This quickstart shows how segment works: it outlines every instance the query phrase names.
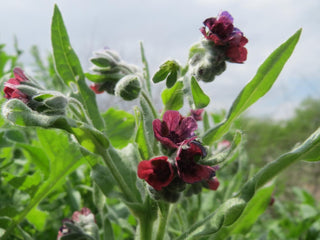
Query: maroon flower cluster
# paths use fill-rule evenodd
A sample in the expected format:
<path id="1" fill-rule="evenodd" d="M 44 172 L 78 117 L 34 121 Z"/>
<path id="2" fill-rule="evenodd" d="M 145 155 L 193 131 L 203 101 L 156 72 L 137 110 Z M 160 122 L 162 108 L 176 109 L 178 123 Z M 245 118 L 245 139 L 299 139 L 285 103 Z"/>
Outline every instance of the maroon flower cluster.
<path id="1" fill-rule="evenodd" d="M 14 78 L 9 79 L 8 81 L 4 83 L 4 91 L 5 95 L 4 97 L 8 99 L 12 99 L 14 98 L 19 99 L 25 103 L 27 103 L 30 101 L 29 100 L 28 96 L 17 89 L 17 86 L 21 84 L 23 82 L 28 82 L 29 80 L 25 75 L 22 69 L 21 69 L 17 67 L 13 70 L 14 74 Z"/>
<path id="2" fill-rule="evenodd" d="M 215 19 L 214 17 L 206 19 L 204 22 L 205 27 L 202 27 L 200 30 L 206 39 L 213 42 L 219 48 L 223 49 L 228 60 L 228 61 L 236 63 L 242 63 L 246 60 L 247 56 L 247 50 L 244 46 L 248 41 L 246 37 L 244 37 L 242 32 L 237 28 L 234 27 L 233 22 L 233 17 L 226 11 L 222 11 Z"/>
<path id="3" fill-rule="evenodd" d="M 169 156 L 161 156 L 146 160 L 140 162 L 138 166 L 138 177 L 145 180 L 152 188 L 158 191 L 166 189 L 172 189 L 173 185 L 190 184 L 202 182 L 205 187 L 215 190 L 218 188 L 219 183 L 215 176 L 216 167 L 207 166 L 199 164 L 198 161 L 206 156 L 206 150 L 201 143 L 197 141 L 194 132 L 197 128 L 196 120 L 192 117 L 182 117 L 178 111 L 169 110 L 165 112 L 162 121 L 158 119 L 154 120 L 153 123 L 154 136 L 163 146 L 174 153 Z"/>

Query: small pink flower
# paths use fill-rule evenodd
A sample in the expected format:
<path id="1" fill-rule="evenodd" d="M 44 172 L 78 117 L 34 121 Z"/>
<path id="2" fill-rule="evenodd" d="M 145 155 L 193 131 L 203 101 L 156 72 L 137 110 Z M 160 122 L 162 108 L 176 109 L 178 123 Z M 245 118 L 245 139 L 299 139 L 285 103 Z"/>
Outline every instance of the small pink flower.
<path id="1" fill-rule="evenodd" d="M 157 157 L 150 160 L 145 160 L 140 162 L 138 166 L 138 177 L 145 180 L 151 186 L 158 191 L 167 186 L 170 184 L 174 177 L 174 172 L 172 166 L 170 162 L 168 162 L 168 157 L 164 156 L 160 156 L 162 157 Z"/>
<path id="2" fill-rule="evenodd" d="M 153 121 L 153 125 L 154 135 L 156 139 L 166 146 L 174 149 L 178 148 L 181 143 L 185 140 L 193 136 L 194 136 L 194 132 L 197 128 L 197 124 L 195 120 L 191 117 L 182 117 L 178 111 L 169 110 L 165 112 L 163 117 L 163 121 L 156 119 Z"/>
<path id="3" fill-rule="evenodd" d="M 16 88 L 16 86 L 20 85 L 22 82 L 29 81 L 29 79 L 24 75 L 23 70 L 19 68 L 16 68 L 13 70 L 14 74 L 14 78 L 9 79 L 8 81 L 4 83 L 4 88 L 5 98 L 9 99 L 13 99 L 15 98 L 20 100 L 24 102 L 24 103 L 28 103 L 30 101 L 29 100 L 28 96 Z"/>

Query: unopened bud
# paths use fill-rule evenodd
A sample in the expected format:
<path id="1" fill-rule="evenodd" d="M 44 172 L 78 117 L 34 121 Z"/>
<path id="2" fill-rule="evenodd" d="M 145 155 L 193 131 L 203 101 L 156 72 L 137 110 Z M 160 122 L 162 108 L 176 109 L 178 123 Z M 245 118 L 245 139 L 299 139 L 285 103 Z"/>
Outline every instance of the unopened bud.
<path id="1" fill-rule="evenodd" d="M 124 77 L 116 84 L 115 89 L 115 95 L 118 96 L 122 97 L 122 99 L 129 101 L 137 98 L 139 95 L 141 88 L 140 78 L 136 75 L 131 74 Z"/>
<path id="2" fill-rule="evenodd" d="M 120 62 L 120 58 L 118 54 L 114 51 L 109 49 L 106 49 L 100 52 L 95 52 L 95 56 L 89 60 L 92 62 L 92 63 L 99 67 L 111 67 L 111 68 L 115 66 Z"/>

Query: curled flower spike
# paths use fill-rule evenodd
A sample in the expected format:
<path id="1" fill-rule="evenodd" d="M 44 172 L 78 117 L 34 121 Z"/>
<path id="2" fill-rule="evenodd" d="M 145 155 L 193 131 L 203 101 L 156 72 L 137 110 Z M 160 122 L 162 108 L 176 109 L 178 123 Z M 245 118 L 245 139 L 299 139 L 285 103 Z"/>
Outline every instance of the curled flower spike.
<path id="1" fill-rule="evenodd" d="M 176 159 L 176 163 L 178 174 L 183 181 L 187 183 L 193 183 L 198 182 L 204 180 L 208 180 L 215 176 L 215 169 L 209 166 L 201 165 L 197 163 L 199 159 L 206 156 L 206 151 L 204 147 L 198 142 L 192 138 L 184 141 L 181 145 L 178 150 Z"/>
<path id="2" fill-rule="evenodd" d="M 213 42 L 217 46 L 223 48 L 228 61 L 235 63 L 242 63 L 246 60 L 247 56 L 247 50 L 244 46 L 248 41 L 248 40 L 239 29 L 233 26 L 233 19 L 231 15 L 227 11 L 223 11 L 215 18 L 209 18 L 204 21 L 205 28 L 203 26 L 200 30 L 206 39 Z"/>
<path id="3" fill-rule="evenodd" d="M 168 160 L 168 157 L 164 156 L 160 156 L 162 157 L 157 157 L 150 160 L 145 160 L 140 162 L 138 166 L 138 177 L 145 180 L 151 186 L 158 191 L 167 186 L 170 184 L 174 177 L 174 172 L 171 164 Z"/>
<path id="4" fill-rule="evenodd" d="M 195 120 L 191 117 L 182 117 L 178 111 L 168 110 L 170 111 L 166 111 L 163 117 L 163 121 L 156 119 L 153 121 L 153 125 L 154 135 L 156 139 L 166 146 L 174 149 L 178 148 L 181 143 L 185 140 L 193 136 L 194 132 L 197 128 L 197 124 Z"/>
<path id="5" fill-rule="evenodd" d="M 5 98 L 10 99 L 16 98 L 24 102 L 24 103 L 28 103 L 29 101 L 29 99 L 27 95 L 18 90 L 16 86 L 20 85 L 23 82 L 29 81 L 29 79 L 24 75 L 23 70 L 19 68 L 16 68 L 13 70 L 14 74 L 14 78 L 9 79 L 8 81 L 4 83 L 4 88 Z"/>

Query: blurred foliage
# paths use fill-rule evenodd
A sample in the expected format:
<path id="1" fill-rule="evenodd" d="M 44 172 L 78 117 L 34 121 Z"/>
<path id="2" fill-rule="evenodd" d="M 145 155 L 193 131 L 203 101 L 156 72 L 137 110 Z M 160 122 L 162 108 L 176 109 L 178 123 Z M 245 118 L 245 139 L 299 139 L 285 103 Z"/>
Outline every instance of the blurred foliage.
<path id="1" fill-rule="evenodd" d="M 236 124 L 242 129 L 245 134 L 246 138 L 245 148 L 251 163 L 258 167 L 260 167 L 273 160 L 278 156 L 284 153 L 287 149 L 291 149 L 297 144 L 301 142 L 314 131 L 316 130 L 320 123 L 320 99 L 308 98 L 301 102 L 299 106 L 295 110 L 293 117 L 286 120 L 278 120 L 278 121 L 266 118 L 261 118 L 245 116 L 241 117 Z M 280 176 L 279 179 L 278 192 L 284 191 L 290 187 L 295 186 L 303 187 L 308 190 L 320 201 L 320 192 L 315 184 L 311 184 L 316 182 L 320 173 L 320 168 L 319 164 L 313 163 L 298 162 L 298 163 L 290 167 L 290 169 Z M 289 199 L 292 195 L 288 190 L 287 199 Z"/>

